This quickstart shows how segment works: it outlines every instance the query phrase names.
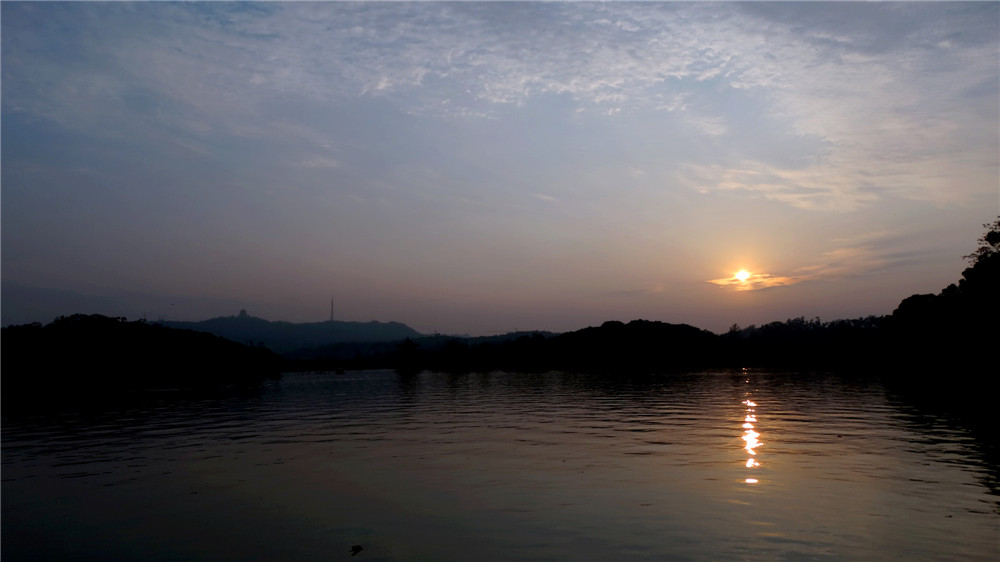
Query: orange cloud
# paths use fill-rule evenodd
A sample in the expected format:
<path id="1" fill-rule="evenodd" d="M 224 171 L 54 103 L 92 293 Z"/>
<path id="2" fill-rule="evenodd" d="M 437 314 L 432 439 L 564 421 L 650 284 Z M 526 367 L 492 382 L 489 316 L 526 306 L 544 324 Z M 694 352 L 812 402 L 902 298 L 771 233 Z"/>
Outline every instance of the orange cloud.
<path id="1" fill-rule="evenodd" d="M 740 291 L 758 290 L 766 288 L 788 285 L 800 282 L 804 279 L 799 277 L 775 276 L 765 273 L 751 273 L 744 281 L 735 276 L 721 279 L 709 280 L 708 282 L 725 287 L 731 287 L 735 290 Z"/>
<path id="2" fill-rule="evenodd" d="M 868 246 L 839 248 L 822 254 L 815 264 L 802 267 L 789 276 L 780 276 L 767 273 L 752 273 L 743 281 L 735 274 L 731 277 L 707 281 L 723 287 L 728 287 L 738 291 L 749 291 L 789 285 L 820 279 L 838 279 L 867 274 L 878 270 L 888 264 L 888 260 Z"/>

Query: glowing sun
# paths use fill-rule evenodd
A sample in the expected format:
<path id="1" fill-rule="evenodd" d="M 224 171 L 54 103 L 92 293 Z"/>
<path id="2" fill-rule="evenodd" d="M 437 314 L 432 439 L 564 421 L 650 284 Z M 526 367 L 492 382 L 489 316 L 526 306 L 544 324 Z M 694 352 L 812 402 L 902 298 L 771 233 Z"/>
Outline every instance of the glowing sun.
<path id="1" fill-rule="evenodd" d="M 736 273 L 735 273 L 734 277 L 740 281 L 740 282 L 744 282 L 750 277 L 750 273 L 745 270 L 741 270 Z"/>

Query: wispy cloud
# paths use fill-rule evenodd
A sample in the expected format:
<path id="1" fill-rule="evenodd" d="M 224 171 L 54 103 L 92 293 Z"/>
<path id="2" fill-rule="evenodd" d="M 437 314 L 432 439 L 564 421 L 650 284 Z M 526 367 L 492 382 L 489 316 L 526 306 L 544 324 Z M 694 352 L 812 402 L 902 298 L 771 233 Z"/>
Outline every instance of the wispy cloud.
<path id="1" fill-rule="evenodd" d="M 888 196 L 949 201 L 979 187 L 964 187 L 955 181 L 970 167 L 997 167 L 997 131 L 982 132 L 981 121 L 995 117 L 999 60 L 993 30 L 978 21 L 997 16 L 994 4 L 964 11 L 937 6 L 871 7 L 866 19 L 886 22 L 856 30 L 837 19 L 811 21 L 818 29 L 802 32 L 803 19 L 815 18 L 813 11 L 796 8 L 785 13 L 737 5 L 639 4 L 566 4 L 309 3 L 193 6 L 162 4 L 92 9 L 83 4 L 56 11 L 53 20 L 89 21 L 90 33 L 61 38 L 50 49 L 82 49 L 93 63 L 66 68 L 38 58 L 23 40 L 4 37 L 5 71 L 18 72 L 18 81 L 4 90 L 6 107 L 35 112 L 67 125 L 89 128 L 131 104 L 145 120 L 200 136 L 209 130 L 262 137 L 277 125 L 267 112 L 276 95 L 327 102 L 366 96 L 387 99 L 409 112 L 480 118 L 492 116 L 495 106 L 520 105 L 543 95 L 565 96 L 580 109 L 613 118 L 625 112 L 664 110 L 676 114 L 720 153 L 720 162 L 691 165 L 687 182 L 708 190 L 743 189 L 800 208 L 846 210 Z M 787 165 L 788 147 L 808 143 L 795 165 Z M 971 27 L 970 39 L 955 42 L 951 29 Z M 789 138 L 778 146 L 762 127 Z M 733 110 L 740 106 L 757 115 L 752 119 Z M 930 10 L 938 17 L 914 17 Z M 893 37 L 871 38 L 873 32 Z"/>
<path id="2" fill-rule="evenodd" d="M 539 193 L 532 193 L 531 196 L 539 200 L 544 201 L 550 203 L 557 203 L 558 199 L 550 195 Z"/>
<path id="3" fill-rule="evenodd" d="M 300 165 L 307 168 L 335 168 L 341 166 L 340 162 L 332 158 L 324 156 L 311 156 L 301 161 Z"/>
<path id="4" fill-rule="evenodd" d="M 817 166 L 804 169 L 788 169 L 757 162 L 746 161 L 733 168 L 720 165 L 689 166 L 689 179 L 694 187 L 703 192 L 715 190 L 725 191 L 738 190 L 753 192 L 763 197 L 804 209 L 846 211 L 853 210 L 866 203 L 877 201 L 886 189 L 872 184 L 870 177 L 835 166 Z"/>
<path id="5" fill-rule="evenodd" d="M 647 297 L 653 295 L 660 295 L 668 291 L 668 286 L 663 283 L 648 283 L 638 288 L 621 290 L 604 293 L 603 296 L 618 298 L 638 298 Z"/>
<path id="6" fill-rule="evenodd" d="M 967 177 L 970 170 L 981 170 L 980 181 L 989 182 L 998 166 L 998 135 L 979 126 L 984 118 L 995 123 L 998 57 L 995 30 L 974 21 L 965 22 L 982 33 L 957 50 L 943 39 L 950 27 L 910 22 L 918 30 L 905 35 L 895 19 L 922 9 L 908 6 L 870 14 L 885 21 L 887 35 L 898 34 L 892 44 L 887 41 L 877 54 L 871 52 L 872 36 L 847 30 L 835 37 L 825 33 L 802 34 L 795 31 L 796 20 L 758 20 L 726 36 L 724 48 L 735 54 L 732 86 L 763 93 L 769 101 L 768 116 L 790 133 L 817 147 L 809 158 L 794 166 L 782 165 L 778 159 L 745 159 L 693 168 L 691 179 L 701 188 L 726 190 L 742 189 L 801 208 L 817 210 L 849 210 L 889 197 L 952 203 L 981 192 L 982 183 L 960 185 L 956 178 Z M 768 45 L 754 51 L 742 47 L 752 45 L 749 36 L 766 29 L 774 35 Z M 944 10 L 940 20 L 953 23 L 970 15 L 961 11 Z"/>

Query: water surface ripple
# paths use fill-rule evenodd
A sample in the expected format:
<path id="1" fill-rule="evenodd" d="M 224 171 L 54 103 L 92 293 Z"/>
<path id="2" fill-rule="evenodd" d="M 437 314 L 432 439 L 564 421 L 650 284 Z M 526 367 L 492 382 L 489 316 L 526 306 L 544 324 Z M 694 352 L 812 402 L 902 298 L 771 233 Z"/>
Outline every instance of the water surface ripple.
<path id="1" fill-rule="evenodd" d="M 818 374 L 739 372 L 613 378 L 571 373 L 399 374 L 376 372 L 289 374 L 254 393 L 184 400 L 168 395 L 119 408 L 4 420 L 3 429 L 3 560 L 315 560 L 347 556 L 350 544 L 364 544 L 359 560 L 889 560 L 1000 560 L 1000 501 L 997 470 L 987 446 L 963 427 L 895 400 L 878 382 Z"/>

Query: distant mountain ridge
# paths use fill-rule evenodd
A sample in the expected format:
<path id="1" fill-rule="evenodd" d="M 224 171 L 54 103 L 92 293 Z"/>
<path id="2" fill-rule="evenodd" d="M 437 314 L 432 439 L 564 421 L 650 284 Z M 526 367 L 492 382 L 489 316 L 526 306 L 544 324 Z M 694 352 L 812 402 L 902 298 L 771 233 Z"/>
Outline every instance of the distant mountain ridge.
<path id="1" fill-rule="evenodd" d="M 279 353 L 340 343 L 387 342 L 423 337 L 421 333 L 400 322 L 364 322 L 330 321 L 307 323 L 295 323 L 283 321 L 272 321 L 248 315 L 244 310 L 239 315 L 214 318 L 198 322 L 182 321 L 162 321 L 156 323 L 167 327 L 192 330 L 209 333 L 244 344 L 261 345 Z"/>

